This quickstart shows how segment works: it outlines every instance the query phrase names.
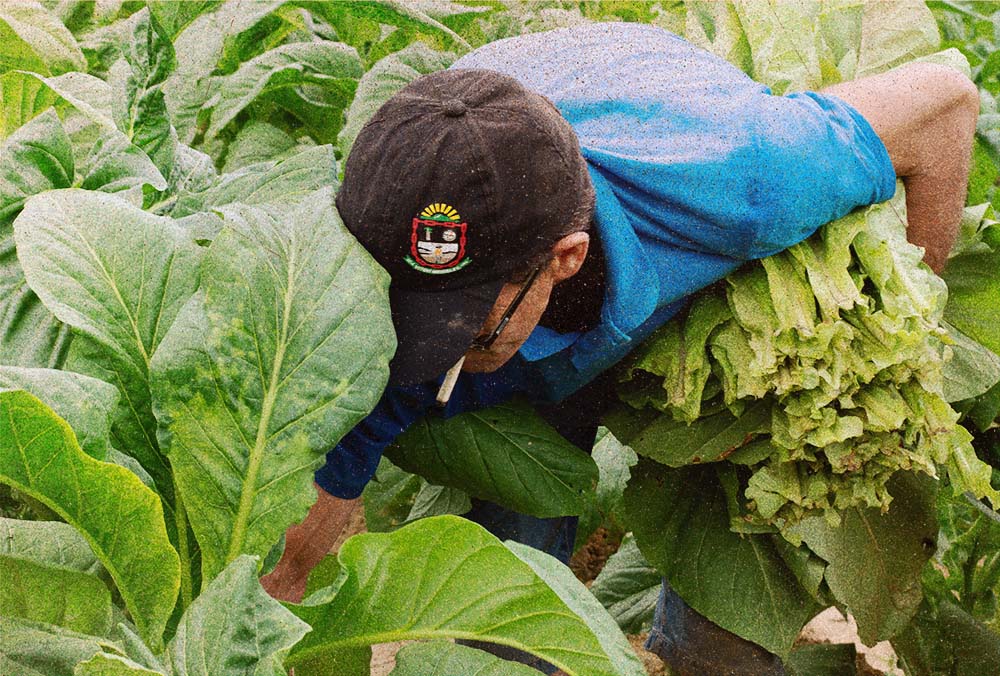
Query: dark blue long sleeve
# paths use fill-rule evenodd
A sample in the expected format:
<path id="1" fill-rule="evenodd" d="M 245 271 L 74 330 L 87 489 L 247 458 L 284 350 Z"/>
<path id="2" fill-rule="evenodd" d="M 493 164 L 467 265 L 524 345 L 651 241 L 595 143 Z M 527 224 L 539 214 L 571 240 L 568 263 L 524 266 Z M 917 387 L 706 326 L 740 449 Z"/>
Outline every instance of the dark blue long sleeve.
<path id="1" fill-rule="evenodd" d="M 374 475 L 382 454 L 389 445 L 412 424 L 426 415 L 439 415 L 445 418 L 464 412 L 482 409 L 508 400 L 517 393 L 532 397 L 538 396 L 530 386 L 532 378 L 528 377 L 526 361 L 516 356 L 497 372 L 480 374 L 461 373 L 447 407 L 439 407 L 435 400 L 443 376 L 434 381 L 405 387 L 388 387 L 371 413 L 348 433 L 327 455 L 327 462 L 314 475 L 315 482 L 326 492 L 339 498 L 350 499 L 357 498 Z"/>

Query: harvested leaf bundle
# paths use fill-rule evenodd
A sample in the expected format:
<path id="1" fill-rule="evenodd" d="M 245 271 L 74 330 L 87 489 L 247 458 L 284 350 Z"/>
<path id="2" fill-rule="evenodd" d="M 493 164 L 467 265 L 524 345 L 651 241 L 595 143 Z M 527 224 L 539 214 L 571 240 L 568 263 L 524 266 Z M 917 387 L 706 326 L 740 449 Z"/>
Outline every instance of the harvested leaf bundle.
<path id="1" fill-rule="evenodd" d="M 943 467 L 956 491 L 968 491 L 998 501 L 989 484 L 990 469 L 973 454 L 969 432 L 957 424 L 958 415 L 943 398 L 942 367 L 951 354 L 950 339 L 940 321 L 947 296 L 946 284 L 921 262 L 922 250 L 906 241 L 904 193 L 901 186 L 891 201 L 856 211 L 821 228 L 814 236 L 774 256 L 748 264 L 695 300 L 686 315 L 667 323 L 642 346 L 622 370 L 621 398 L 634 408 L 659 410 L 659 416 L 636 410 L 608 424 L 639 451 L 672 466 L 726 459 L 749 468 L 742 484 L 746 523 L 787 529 L 808 513 L 821 510 L 833 524 L 840 520 L 837 511 L 858 505 L 887 510 L 892 498 L 885 485 L 896 470 L 917 470 L 936 477 Z M 689 436 L 713 437 L 714 427 L 730 440 L 707 454 L 671 453 L 654 447 Z M 744 418 L 756 423 L 739 425 Z"/>

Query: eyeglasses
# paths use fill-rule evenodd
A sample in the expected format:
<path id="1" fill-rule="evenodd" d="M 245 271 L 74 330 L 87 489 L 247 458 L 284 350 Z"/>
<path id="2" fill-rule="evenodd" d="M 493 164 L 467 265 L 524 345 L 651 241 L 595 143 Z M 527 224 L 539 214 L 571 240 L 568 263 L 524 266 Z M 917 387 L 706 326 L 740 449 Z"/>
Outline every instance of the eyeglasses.
<path id="1" fill-rule="evenodd" d="M 516 296 L 504 312 L 496 327 L 489 335 L 475 338 L 471 344 L 470 349 L 479 350 L 488 350 L 501 334 L 508 323 L 527 294 L 542 268 L 544 264 L 540 264 L 534 268 L 518 292 Z"/>

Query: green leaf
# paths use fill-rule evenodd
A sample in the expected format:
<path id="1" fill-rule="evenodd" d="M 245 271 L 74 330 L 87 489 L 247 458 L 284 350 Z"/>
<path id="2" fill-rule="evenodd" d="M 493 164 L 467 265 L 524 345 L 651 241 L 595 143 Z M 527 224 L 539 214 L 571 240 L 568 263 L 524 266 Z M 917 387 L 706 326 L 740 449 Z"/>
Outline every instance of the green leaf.
<path id="1" fill-rule="evenodd" d="M 422 75 L 445 69 L 454 61 L 454 54 L 437 52 L 421 42 L 416 42 L 401 50 L 382 58 L 361 77 L 354 96 L 347 111 L 344 125 L 338 134 L 337 145 L 342 157 L 346 158 L 361 128 L 381 106 L 406 85 Z"/>
<path id="2" fill-rule="evenodd" d="M 23 389 L 35 395 L 67 422 L 73 430 L 83 451 L 98 460 L 103 460 L 107 452 L 111 413 L 118 402 L 118 394 L 114 387 L 103 381 L 67 371 L 6 366 L 0 366 L 0 388 Z"/>
<path id="3" fill-rule="evenodd" d="M 197 116 L 204 103 L 214 94 L 212 74 L 218 64 L 226 39 L 245 30 L 283 4 L 283 0 L 271 0 L 264 2 L 256 0 L 235 0 L 222 3 L 212 11 L 202 14 L 189 23 L 173 41 L 175 53 L 182 55 L 175 70 L 164 83 L 163 88 L 171 121 L 176 128 L 180 142 L 191 144 L 197 132 Z"/>
<path id="4" fill-rule="evenodd" d="M 787 656 L 800 629 L 820 608 L 782 559 L 774 542 L 775 535 L 740 535 L 729 530 L 730 518 L 725 495 L 711 467 L 668 468 L 642 459 L 633 472 L 625 497 L 626 512 L 642 554 L 669 580 L 671 585 L 692 608 L 720 626 L 781 656 Z M 738 590 L 733 593 L 720 593 L 720 590 Z"/>
<path id="5" fill-rule="evenodd" d="M 28 197 L 51 189 L 66 188 L 72 185 L 74 177 L 74 159 L 71 145 L 55 112 L 51 110 L 36 117 L 5 140 L 0 148 L 0 233 L 4 232 L 22 207 Z"/>
<path id="6" fill-rule="evenodd" d="M 648 415 L 622 408 L 606 418 L 604 422 L 613 433 L 620 438 L 639 454 L 669 466 L 678 467 L 692 464 L 714 462 L 724 459 L 759 433 L 770 432 L 771 418 L 771 401 L 763 400 L 751 403 L 739 418 L 726 410 L 703 417 L 690 424 L 675 420 L 665 413 L 649 419 Z"/>
<path id="7" fill-rule="evenodd" d="M 984 246 L 971 248 L 956 256 L 950 258 L 942 276 L 948 286 L 948 299 L 944 315 L 946 320 L 964 334 L 977 341 L 995 353 L 1000 353 L 1000 278 L 992 272 L 1000 266 L 1000 251 Z"/>
<path id="8" fill-rule="evenodd" d="M 116 130 L 108 130 L 98 138 L 81 168 L 82 180 L 80 187 L 87 190 L 96 190 L 111 193 L 137 188 L 147 184 L 157 190 L 167 189 L 167 183 L 163 176 L 143 150 L 130 142 L 126 136 Z"/>
<path id="9" fill-rule="evenodd" d="M 113 643 L 100 638 L 83 634 L 51 625 L 13 618 L 0 616 L 0 674 L 16 676 L 74 676 L 75 665 L 94 656 L 104 649 L 116 650 Z"/>
<path id="10" fill-rule="evenodd" d="M 627 534 L 617 551 L 610 557 L 590 588 L 591 592 L 608 611 L 625 633 L 636 634 L 649 628 L 662 586 L 662 575 L 644 558 L 632 534 Z"/>
<path id="11" fill-rule="evenodd" d="M 57 320 L 28 286 L 17 255 L 13 230 L 10 225 L 29 196 L 55 188 L 67 187 L 72 183 L 74 171 L 73 155 L 69 141 L 54 111 L 49 111 L 35 118 L 5 140 L 0 149 L 0 363 L 12 365 L 56 368 L 62 364 L 70 338 L 69 328 Z"/>
<path id="12" fill-rule="evenodd" d="M 423 479 L 394 465 L 389 459 L 383 456 L 380 460 L 373 479 L 363 488 L 362 503 L 364 508 L 366 528 L 368 532 L 387 532 L 395 530 L 407 522 L 417 494 L 426 483 Z"/>
<path id="13" fill-rule="evenodd" d="M 132 142 L 146 153 L 163 175 L 169 174 L 173 165 L 177 144 L 177 135 L 171 123 L 163 90 L 163 84 L 176 66 L 175 51 L 169 37 L 147 9 L 136 15 L 134 30 L 130 41 L 123 53 L 124 61 L 111 69 L 111 79 L 119 95 L 114 99 L 117 126 Z"/>
<path id="14" fill-rule="evenodd" d="M 612 434 L 606 430 L 598 430 L 598 440 L 593 447 L 591 455 L 598 467 L 599 477 L 596 490 L 591 499 L 587 501 L 585 508 L 578 521 L 574 551 L 582 546 L 593 532 L 603 525 L 613 532 L 624 532 L 623 495 L 630 476 L 630 468 L 638 462 L 638 455 L 629 447 L 624 445 Z"/>
<path id="15" fill-rule="evenodd" d="M 257 98 L 281 89 L 298 87 L 309 84 L 345 92 L 344 108 L 354 92 L 354 82 L 365 72 L 355 49 L 340 43 L 325 41 L 303 43 L 293 43 L 280 46 L 245 63 L 233 74 L 219 78 L 214 85 L 217 92 L 206 139 L 212 139 L 243 110 Z M 339 110 L 331 110 L 329 114 L 339 117 Z"/>
<path id="16" fill-rule="evenodd" d="M 85 539 L 70 525 L 62 522 L 48 521 L 28 521 L 0 518 L 0 555 L 7 555 L 94 575 L 101 571 L 101 565 Z"/>
<path id="17" fill-rule="evenodd" d="M 74 676 L 163 676 L 163 672 L 149 669 L 125 657 L 104 653 L 99 653 L 88 660 L 78 663 L 73 671 Z"/>
<path id="18" fill-rule="evenodd" d="M 430 674 L 438 676 L 536 676 L 539 672 L 534 668 L 506 660 L 477 649 L 444 641 L 432 641 L 408 644 L 397 653 L 395 659 L 395 667 L 389 676 L 426 676 Z"/>
<path id="19" fill-rule="evenodd" d="M 78 332 L 66 367 L 114 383 L 122 394 L 112 429 L 114 445 L 138 459 L 154 479 L 161 494 L 171 503 L 171 473 L 156 443 L 156 424 L 150 402 L 148 369 L 152 356 L 182 305 L 197 287 L 197 267 L 203 251 L 172 220 L 143 212 L 115 196 L 82 190 L 53 191 L 30 200 L 15 224 L 18 254 L 30 284 L 51 312 Z"/>
<path id="20" fill-rule="evenodd" d="M 32 394 L 20 390 L 0 391 L 0 480 L 41 501 L 81 533 L 112 577 L 145 640 L 155 647 L 159 644 L 167 619 L 172 611 L 179 584 L 179 561 L 167 538 L 160 499 L 133 474 L 120 466 L 94 460 L 82 452 L 70 427 Z"/>
<path id="21" fill-rule="evenodd" d="M 523 513 L 541 517 L 581 514 L 584 508 L 584 495 L 592 490 L 598 478 L 598 469 L 591 457 L 563 438 L 526 403 L 517 401 L 480 411 L 465 413 L 446 420 L 429 415 L 409 428 L 385 453 L 391 460 L 404 469 L 420 475 L 433 484 L 461 489 L 476 497 L 494 502 Z"/>
<path id="22" fill-rule="evenodd" d="M 47 623 L 92 635 L 107 635 L 112 625 L 111 595 L 108 589 L 102 581 L 90 575 L 76 571 L 38 563 L 30 560 L 0 555 L 0 578 L 5 581 L 0 587 L 0 615 Z"/>
<path id="23" fill-rule="evenodd" d="M 512 543 L 505 546 L 477 524 L 450 515 L 419 520 L 390 534 L 364 534 L 353 537 L 340 549 L 339 560 L 347 574 L 331 600 L 313 605 L 290 606 L 293 612 L 314 627 L 293 650 L 285 665 L 291 667 L 310 662 L 332 665 L 346 649 L 399 640 L 427 638 L 462 638 L 506 645 L 533 654 L 562 669 L 568 676 L 641 675 L 644 669 L 611 619 L 566 568 L 543 553 Z M 587 614 L 586 620 L 574 614 L 580 610 Z"/>
<path id="24" fill-rule="evenodd" d="M 438 486 L 424 482 L 415 497 L 412 508 L 407 516 L 407 521 L 412 521 L 422 518 L 447 514 L 461 515 L 469 512 L 472 508 L 471 501 L 467 493 L 457 488 Z"/>
<path id="25" fill-rule="evenodd" d="M 934 492 L 931 480 L 908 472 L 899 472 L 888 485 L 894 501 L 885 515 L 876 510 L 853 508 L 842 512 L 842 524 L 834 528 L 823 517 L 808 517 L 796 529 L 811 550 L 828 562 L 824 577 L 836 600 L 850 611 L 857 621 L 859 636 L 866 646 L 895 636 L 907 625 L 922 600 L 920 577 L 922 568 L 933 552 L 937 533 L 937 522 L 934 510 Z"/>
<path id="26" fill-rule="evenodd" d="M 786 668 L 791 676 L 855 676 L 856 670 L 857 650 L 853 644 L 812 644 L 800 645 L 791 652 L 785 663 Z"/>
<path id="27" fill-rule="evenodd" d="M 266 161 L 281 161 L 302 150 L 295 138 L 276 126 L 259 120 L 252 120 L 240 128 L 232 142 L 227 147 L 223 172 L 228 174 L 253 164 Z"/>
<path id="28" fill-rule="evenodd" d="M 171 212 L 173 217 L 181 217 L 237 202 L 248 205 L 262 205 L 266 204 L 292 206 L 318 190 L 338 187 L 336 163 L 331 146 L 325 145 L 305 150 L 279 162 L 264 162 L 247 166 L 236 172 L 222 175 L 212 186 L 202 191 L 182 196 Z"/>
<path id="29" fill-rule="evenodd" d="M 188 0 L 184 2 L 178 2 L 174 0 L 150 0 L 147 4 L 152 15 L 163 28 L 164 33 L 171 38 L 175 37 L 196 19 L 203 14 L 213 10 L 222 3 L 218 0 Z"/>
<path id="30" fill-rule="evenodd" d="M 970 338 L 954 327 L 947 326 L 949 336 L 954 342 L 950 347 L 953 357 L 946 362 L 943 371 L 943 394 L 945 401 L 954 402 L 977 397 L 985 393 L 1000 381 L 1000 357 L 980 343 Z"/>
<path id="31" fill-rule="evenodd" d="M 91 75 L 80 72 L 70 72 L 59 76 L 47 77 L 32 73 L 27 74 L 38 80 L 67 104 L 103 129 L 114 129 L 113 112 L 115 96 L 113 89 L 107 82 Z"/>
<path id="32" fill-rule="evenodd" d="M 270 672 L 265 669 L 276 657 L 280 659 L 310 628 L 267 594 L 257 580 L 257 557 L 240 556 L 227 566 L 204 590 L 186 611 L 168 648 L 173 676 L 215 676 L 223 674 L 235 676 L 251 676 Z"/>
<path id="33" fill-rule="evenodd" d="M 907 676 L 937 676 L 944 673 L 954 676 L 979 676 L 993 672 L 1000 661 L 1000 638 L 992 631 L 955 605 L 946 601 L 940 604 L 936 609 L 926 602 L 922 603 L 916 615 L 903 633 L 891 642 Z"/>
<path id="34" fill-rule="evenodd" d="M 0 4 L 0 73 L 12 70 L 27 70 L 47 74 L 57 74 L 69 71 L 86 71 L 86 61 L 73 36 L 59 20 L 39 3 L 28 0 Z"/>
<path id="35" fill-rule="evenodd" d="M 17 71 L 0 74 L 0 140 L 4 139 L 43 111 L 49 108 L 58 100 L 58 96 L 33 74 Z"/>
<path id="36" fill-rule="evenodd" d="M 204 578 L 209 580 L 243 552 L 264 556 L 290 524 L 301 521 L 315 499 L 312 476 L 328 450 L 375 406 L 387 379 L 389 359 L 395 344 L 386 296 L 388 277 L 339 222 L 329 190 L 320 192 L 294 210 L 271 211 L 236 204 L 223 210 L 226 225 L 212 243 L 201 267 L 201 287 L 179 315 L 152 360 L 154 402 L 161 444 L 167 451 L 196 536 L 201 546 Z"/>

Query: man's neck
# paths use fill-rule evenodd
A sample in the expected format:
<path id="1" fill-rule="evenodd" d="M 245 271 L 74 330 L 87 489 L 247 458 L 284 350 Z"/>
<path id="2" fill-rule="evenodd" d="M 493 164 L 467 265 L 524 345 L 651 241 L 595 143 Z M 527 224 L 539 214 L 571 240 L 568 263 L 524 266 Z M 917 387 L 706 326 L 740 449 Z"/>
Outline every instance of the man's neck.
<path id="1" fill-rule="evenodd" d="M 604 298 L 605 268 L 602 246 L 596 228 L 591 228 L 590 233 L 591 239 L 587 256 L 581 268 L 577 274 L 553 288 L 549 303 L 538 324 L 561 333 L 584 332 L 596 326 L 600 320 L 600 313 Z"/>

